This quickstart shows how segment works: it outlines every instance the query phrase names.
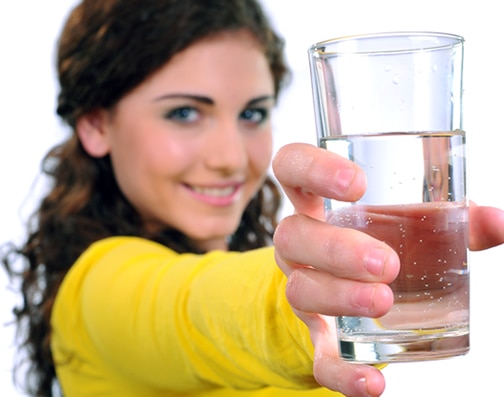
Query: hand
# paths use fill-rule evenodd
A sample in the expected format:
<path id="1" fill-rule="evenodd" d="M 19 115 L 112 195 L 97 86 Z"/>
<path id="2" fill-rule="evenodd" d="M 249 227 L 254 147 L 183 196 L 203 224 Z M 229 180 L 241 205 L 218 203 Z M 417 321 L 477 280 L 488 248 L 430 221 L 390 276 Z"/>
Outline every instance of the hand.
<path id="1" fill-rule="evenodd" d="M 379 396 L 385 388 L 384 376 L 373 366 L 349 364 L 339 359 L 333 317 L 339 315 L 379 317 L 389 310 L 393 302 L 393 295 L 387 284 L 394 280 L 399 270 L 399 259 L 395 252 L 387 245 L 363 233 L 350 229 L 337 228 L 324 222 L 322 196 L 348 201 L 355 201 L 364 193 L 366 185 L 365 174 L 354 163 L 324 150 L 305 144 L 292 144 L 282 148 L 277 154 L 273 162 L 273 169 L 286 194 L 294 205 L 296 214 L 281 221 L 275 234 L 276 261 L 288 278 L 286 295 L 297 316 L 308 326 L 315 350 L 314 375 L 318 383 L 330 389 L 342 392 L 349 397 Z"/>
<path id="2" fill-rule="evenodd" d="M 315 350 L 314 375 L 318 383 L 330 389 L 342 392 L 349 397 L 378 396 L 383 393 L 385 382 L 382 373 L 372 366 L 349 364 L 339 359 L 333 316 L 342 315 L 378 317 L 386 313 L 393 303 L 393 295 L 387 284 L 394 280 L 399 271 L 399 260 L 395 252 L 386 245 L 362 233 L 349 229 L 342 229 L 326 224 L 323 220 L 323 197 L 347 201 L 355 201 L 364 193 L 366 184 L 364 173 L 353 163 L 327 151 L 305 144 L 292 144 L 282 148 L 274 158 L 273 169 L 277 178 L 294 206 L 296 215 L 288 217 L 279 224 L 275 235 L 276 261 L 288 278 L 286 295 L 296 314 L 308 326 Z M 481 250 L 504 243 L 504 211 L 489 207 L 479 207 L 471 202 L 470 211 L 470 249 Z"/>

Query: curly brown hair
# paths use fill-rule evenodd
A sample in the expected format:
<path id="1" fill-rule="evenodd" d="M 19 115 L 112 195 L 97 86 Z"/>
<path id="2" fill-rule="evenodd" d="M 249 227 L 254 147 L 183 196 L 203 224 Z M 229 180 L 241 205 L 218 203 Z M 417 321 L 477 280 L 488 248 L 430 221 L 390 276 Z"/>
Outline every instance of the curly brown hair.
<path id="1" fill-rule="evenodd" d="M 50 189 L 31 219 L 26 242 L 21 247 L 9 246 L 2 260 L 11 277 L 20 277 L 23 303 L 14 309 L 25 363 L 19 361 L 15 367 L 25 369 L 23 380 L 25 390 L 32 396 L 53 396 L 58 387 L 50 349 L 50 319 L 53 302 L 63 277 L 83 251 L 93 242 L 114 235 L 140 236 L 159 242 L 179 252 L 200 252 L 192 241 L 177 230 L 167 229 L 152 235 L 144 228 L 138 213 L 122 194 L 114 178 L 109 157 L 93 158 L 85 152 L 75 132 L 76 121 L 83 115 L 95 109 L 110 109 L 124 96 L 178 53 L 197 41 L 223 31 L 247 30 L 251 32 L 263 49 L 273 75 L 277 97 L 289 74 L 283 55 L 283 40 L 276 34 L 258 2 L 254 0 L 83 0 L 70 14 L 58 42 L 57 62 L 60 90 L 56 113 L 75 131 L 66 141 L 50 150 L 42 162 L 42 172 L 51 179 Z M 270 244 L 281 202 L 281 193 L 270 177 L 245 210 L 238 229 L 230 240 L 229 249 L 239 251 L 249 250 Z M 21 271 L 15 271 L 20 260 L 23 267 Z"/>

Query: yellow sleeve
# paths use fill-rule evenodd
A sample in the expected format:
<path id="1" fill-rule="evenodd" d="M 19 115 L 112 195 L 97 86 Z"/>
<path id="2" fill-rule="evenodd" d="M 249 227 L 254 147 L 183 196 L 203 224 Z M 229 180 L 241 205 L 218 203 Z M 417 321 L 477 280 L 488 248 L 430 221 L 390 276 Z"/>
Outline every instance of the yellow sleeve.
<path id="1" fill-rule="evenodd" d="M 292 312 L 283 294 L 286 279 L 275 264 L 272 248 L 254 250 L 246 253 L 214 252 L 204 255 L 178 254 L 160 245 L 138 238 L 115 237 L 96 243 L 88 249 L 70 271 L 60 288 L 53 311 L 54 342 L 52 346 L 56 359 L 61 360 L 81 356 L 83 361 L 97 361 L 89 364 L 90 378 L 99 376 L 90 372 L 105 368 L 118 377 L 166 390 L 187 392 L 217 387 L 245 389 L 253 389 L 271 385 L 284 388 L 308 388 L 316 386 L 312 376 L 312 347 L 307 329 Z"/>

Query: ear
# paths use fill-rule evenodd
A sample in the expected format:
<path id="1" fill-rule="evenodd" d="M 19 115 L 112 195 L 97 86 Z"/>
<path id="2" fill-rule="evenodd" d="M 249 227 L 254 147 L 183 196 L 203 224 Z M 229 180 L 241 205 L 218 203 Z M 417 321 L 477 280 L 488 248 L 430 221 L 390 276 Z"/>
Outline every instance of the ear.
<path id="1" fill-rule="evenodd" d="M 76 131 L 81 142 L 86 152 L 93 157 L 103 157 L 108 154 L 110 150 L 106 126 L 106 119 L 108 116 L 106 112 L 102 110 L 96 110 L 82 116 L 77 120 Z"/>

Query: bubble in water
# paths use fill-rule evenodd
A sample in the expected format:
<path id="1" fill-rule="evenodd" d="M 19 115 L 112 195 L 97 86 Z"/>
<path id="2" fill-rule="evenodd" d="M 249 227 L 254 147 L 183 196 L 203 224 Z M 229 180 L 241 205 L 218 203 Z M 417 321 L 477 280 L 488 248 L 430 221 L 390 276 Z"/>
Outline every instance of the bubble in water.
<path id="1" fill-rule="evenodd" d="M 398 85 L 400 83 L 400 79 L 399 79 L 398 75 L 394 75 L 393 79 L 392 80 L 392 81 L 394 85 Z"/>

